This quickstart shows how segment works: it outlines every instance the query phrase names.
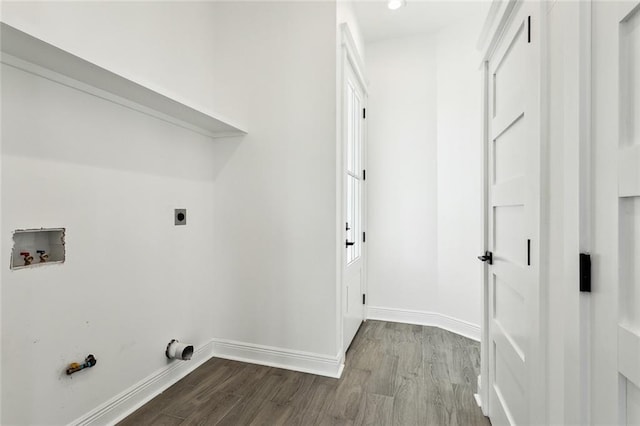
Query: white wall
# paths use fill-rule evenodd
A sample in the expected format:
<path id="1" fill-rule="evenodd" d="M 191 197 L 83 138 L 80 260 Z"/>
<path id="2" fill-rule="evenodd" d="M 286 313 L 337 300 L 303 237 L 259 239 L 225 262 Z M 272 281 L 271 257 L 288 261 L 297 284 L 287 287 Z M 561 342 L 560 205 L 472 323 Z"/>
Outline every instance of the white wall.
<path id="1" fill-rule="evenodd" d="M 438 324 L 478 338 L 481 310 L 481 265 L 476 258 L 481 249 L 481 88 L 480 59 L 475 47 L 483 17 L 471 17 L 448 27 L 436 34 L 387 40 L 367 44 L 367 71 L 370 78 L 368 159 L 369 221 L 368 233 L 369 263 L 368 290 L 372 317 Z"/>
<path id="2" fill-rule="evenodd" d="M 336 5 L 323 2 L 309 3 L 224 3 L 217 10 L 217 19 L 237 35 L 236 45 L 247 58 L 247 67 L 251 72 L 246 81 L 250 131 L 221 172 L 216 182 L 215 229 L 213 243 L 216 251 L 213 261 L 221 290 L 213 301 L 215 337 L 333 356 L 337 356 L 336 325 L 336 182 L 335 146 L 336 124 Z"/>
<path id="3" fill-rule="evenodd" d="M 2 259 L 9 260 L 13 229 L 65 226 L 67 254 L 66 264 L 11 272 L 5 263 L 2 269 L 2 424 L 63 424 L 79 417 L 167 364 L 163 349 L 172 337 L 201 346 L 210 341 L 213 333 L 212 314 L 208 306 L 200 301 L 213 299 L 215 292 L 211 259 L 214 249 L 202 235 L 213 235 L 213 184 L 219 166 L 214 143 L 209 139 L 64 86 L 3 66 L 2 73 Z M 192 22 L 193 16 L 206 15 L 209 8 L 171 8 L 170 14 L 163 6 L 148 6 L 143 13 L 137 4 L 5 3 L 2 19 L 87 56 L 106 66 L 139 76 L 205 104 L 207 99 L 180 86 L 183 80 L 195 85 L 208 65 L 208 27 Z M 144 43 L 166 39 L 168 21 L 179 35 L 201 31 L 202 37 L 191 41 L 191 53 L 185 54 L 179 41 L 162 49 L 145 49 Z M 67 378 L 63 372 L 68 363 L 81 361 L 91 352 L 99 360 L 96 367 Z M 173 208 L 188 208 L 188 227 L 173 227 Z M 184 62 L 175 62 L 172 55 L 182 55 Z"/>
<path id="4" fill-rule="evenodd" d="M 213 300 L 215 293 L 212 264 L 213 248 L 203 236 L 213 234 L 213 184 L 216 172 L 215 146 L 209 139 L 105 101 L 9 67 L 2 66 L 2 258 L 7 262 L 2 265 L 2 375 L 3 424 L 64 424 L 85 413 L 167 364 L 163 349 L 173 337 L 200 346 L 209 342 L 212 336 L 212 312 L 204 300 Z M 11 272 L 8 267 L 14 229 L 65 226 L 67 255 L 65 264 Z M 68 363 L 82 361 L 89 352 L 97 357 L 97 367 L 66 378 L 64 371 Z M 188 208 L 188 226 L 173 227 L 173 208 Z"/>
<path id="5" fill-rule="evenodd" d="M 438 33 L 436 58 L 437 68 L 437 185 L 437 219 L 438 235 L 437 242 L 438 264 L 437 272 L 438 290 L 438 309 L 442 314 L 477 325 L 481 322 L 482 265 L 476 258 L 482 251 L 481 214 L 482 189 L 481 158 L 482 147 L 481 130 L 481 89 L 480 56 L 475 47 L 482 23 L 481 17 L 472 17 L 450 26 Z"/>
<path id="6" fill-rule="evenodd" d="M 436 52 L 435 39 L 429 35 L 370 43 L 366 45 L 367 57 L 366 65 L 369 82 L 367 178 L 368 192 L 368 214 L 367 245 L 369 258 L 367 291 L 369 306 L 408 310 L 436 311 L 438 307 L 437 266 L 437 119 Z"/>
<path id="7" fill-rule="evenodd" d="M 243 139 L 214 141 L 93 97 L 17 71 L 2 72 L 2 259 L 9 259 L 12 229 L 59 225 L 67 228 L 67 261 L 64 265 L 21 271 L 2 270 L 2 424 L 57 424 L 70 422 L 168 365 L 163 350 L 171 337 L 200 346 L 216 338 L 336 357 L 336 265 L 335 166 L 336 8 L 332 3 L 92 3 L 20 3 L 3 3 L 3 20 L 122 74 L 249 125 L 249 135 Z M 61 373 L 69 362 L 82 360 L 89 352 L 96 355 L 98 366 L 69 378 Z M 172 216 L 174 207 L 188 208 L 188 226 L 174 228 Z"/>
<path id="8" fill-rule="evenodd" d="M 203 2 L 191 2 L 187 5 L 178 1 L 155 2 L 31 1 L 3 1 L 1 6 L 3 21 L 112 71 L 177 98 L 188 100 L 190 104 L 215 112 L 245 125 L 248 111 L 244 96 L 239 96 L 249 71 L 243 65 L 244 55 L 230 48 L 235 42 L 235 33 L 228 23 L 217 21 L 218 8 Z"/>

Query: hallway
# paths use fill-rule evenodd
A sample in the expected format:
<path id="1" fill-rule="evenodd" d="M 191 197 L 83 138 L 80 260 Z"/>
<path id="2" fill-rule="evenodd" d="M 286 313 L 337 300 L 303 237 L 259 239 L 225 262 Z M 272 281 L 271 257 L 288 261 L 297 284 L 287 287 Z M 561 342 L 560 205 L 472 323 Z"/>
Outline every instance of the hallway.
<path id="1" fill-rule="evenodd" d="M 347 354 L 345 369 L 340 380 L 274 368 L 214 358 L 138 410 L 119 425 L 215 425 L 284 424 L 289 425 L 334 424 L 357 425 L 365 424 L 396 425 L 489 425 L 488 421 L 474 401 L 475 381 L 480 369 L 480 350 L 479 343 L 438 328 L 378 321 L 368 321 L 363 324 Z"/>

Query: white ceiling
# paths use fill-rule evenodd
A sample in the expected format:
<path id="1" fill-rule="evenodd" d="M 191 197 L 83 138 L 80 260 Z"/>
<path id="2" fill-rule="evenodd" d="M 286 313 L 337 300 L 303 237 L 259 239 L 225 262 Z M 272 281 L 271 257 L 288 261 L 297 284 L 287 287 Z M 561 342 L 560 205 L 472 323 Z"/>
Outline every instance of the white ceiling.
<path id="1" fill-rule="evenodd" d="M 411 0 L 406 0 L 406 6 L 394 11 L 388 9 L 386 0 L 367 1 L 363 0 L 355 0 L 353 5 L 365 42 L 370 42 L 389 38 L 393 38 L 419 34 L 432 33 L 463 18 L 476 15 L 479 20 L 483 21 L 489 9 L 490 1 L 457 1 L 453 0 L 445 1 Z"/>

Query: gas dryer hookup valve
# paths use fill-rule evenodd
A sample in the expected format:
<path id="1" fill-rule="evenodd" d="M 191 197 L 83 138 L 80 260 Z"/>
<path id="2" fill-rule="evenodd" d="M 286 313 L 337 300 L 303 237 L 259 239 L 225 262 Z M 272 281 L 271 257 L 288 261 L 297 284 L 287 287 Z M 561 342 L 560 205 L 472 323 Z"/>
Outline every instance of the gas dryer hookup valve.
<path id="1" fill-rule="evenodd" d="M 66 375 L 70 375 L 83 369 L 92 367 L 96 365 L 97 361 L 94 356 L 95 355 L 90 354 L 85 358 L 85 362 L 83 364 L 75 363 L 71 363 L 67 369 L 66 370 Z"/>

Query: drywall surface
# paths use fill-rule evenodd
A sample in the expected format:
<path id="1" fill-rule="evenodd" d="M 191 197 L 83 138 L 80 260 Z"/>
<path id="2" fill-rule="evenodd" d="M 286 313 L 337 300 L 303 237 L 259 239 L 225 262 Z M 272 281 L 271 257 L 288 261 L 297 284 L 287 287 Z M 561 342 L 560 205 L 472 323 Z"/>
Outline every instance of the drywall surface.
<path id="1" fill-rule="evenodd" d="M 331 356 L 337 355 L 336 322 L 336 228 L 336 5 L 328 2 L 290 2 L 248 3 L 219 3 L 215 20 L 232 34 L 235 46 L 246 58 L 247 77 L 244 81 L 251 130 L 217 177 L 215 188 L 214 238 L 210 242 L 216 250 L 212 260 L 219 289 L 211 302 L 216 337 L 260 345 Z"/>
<path id="2" fill-rule="evenodd" d="M 448 27 L 437 34 L 436 62 L 437 66 L 437 214 L 438 237 L 437 242 L 438 264 L 437 270 L 438 294 L 438 312 L 457 319 L 479 325 L 481 320 L 482 264 L 476 259 L 482 250 L 481 215 L 482 178 L 481 167 L 482 137 L 481 116 L 482 76 L 479 68 L 480 56 L 474 47 L 483 21 L 478 17 L 471 17 Z"/>
<path id="3" fill-rule="evenodd" d="M 436 311 L 438 307 L 437 256 L 437 125 L 436 49 L 435 38 L 428 36 L 381 41 L 367 44 L 367 71 L 369 79 L 369 104 L 367 117 L 368 137 L 367 157 L 368 213 L 367 245 L 368 251 L 368 302 L 370 306 L 410 310 Z"/>
<path id="4" fill-rule="evenodd" d="M 209 342 L 213 333 L 211 307 L 202 301 L 214 299 L 213 247 L 205 236 L 213 234 L 215 147 L 211 140 L 167 123 L 5 65 L 2 70 L 2 274 L 2 424 L 65 424 L 79 417 L 168 364 L 163 351 L 172 337 L 199 346 Z M 13 229 L 65 226 L 67 256 L 64 264 L 9 271 Z M 64 372 L 69 362 L 82 362 L 89 353 L 97 357 L 97 366 L 69 377 Z M 173 208 L 188 208 L 189 226 L 173 226 Z"/>
<path id="5" fill-rule="evenodd" d="M 2 20 L 7 23 L 109 70 L 203 110 L 212 112 L 246 126 L 247 108 L 243 98 L 237 95 L 243 84 L 237 73 L 241 69 L 242 53 L 226 48 L 233 40 L 233 32 L 229 33 L 224 26 L 216 25 L 217 8 L 208 2 L 149 1 L 116 2 L 70 1 L 6 1 L 2 0 Z"/>
<path id="6" fill-rule="evenodd" d="M 481 315 L 482 268 L 476 257 L 481 249 L 481 85 L 480 60 L 475 45 L 482 21 L 479 17 L 470 17 L 432 35 L 393 39 L 367 44 L 367 71 L 370 78 L 368 124 L 368 189 L 369 193 L 367 241 L 369 252 L 368 298 L 374 316 L 409 321 L 413 318 L 422 323 L 434 322 L 479 339 Z"/>
<path id="7" fill-rule="evenodd" d="M 4 21 L 139 82 L 147 83 L 177 97 L 250 123 L 250 135 L 239 140 L 212 140 L 55 83 L 4 66 L 2 72 L 2 257 L 7 262 L 2 269 L 2 424 L 63 424 L 78 418 L 168 365 L 163 350 L 172 337 L 201 347 L 214 337 L 301 355 L 336 356 L 336 153 L 336 4 L 329 3 L 100 2 L 22 3 L 3 3 Z M 9 272 L 8 265 L 12 229 L 45 226 L 67 228 L 67 259 L 64 265 Z M 68 378 L 62 373 L 69 362 L 80 361 L 91 352 L 98 358 L 97 366 Z M 173 226 L 173 208 L 188 208 L 188 226 Z"/>

